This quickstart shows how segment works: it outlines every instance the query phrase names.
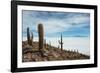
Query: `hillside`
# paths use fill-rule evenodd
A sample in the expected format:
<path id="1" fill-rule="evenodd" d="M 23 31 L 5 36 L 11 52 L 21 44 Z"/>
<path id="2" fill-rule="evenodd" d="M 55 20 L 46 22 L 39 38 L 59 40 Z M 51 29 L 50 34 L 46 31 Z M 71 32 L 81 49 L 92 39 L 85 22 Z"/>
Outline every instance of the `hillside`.
<path id="1" fill-rule="evenodd" d="M 34 41 L 33 43 L 32 41 L 32 46 L 31 46 L 26 42 L 28 41 L 23 41 L 22 44 L 22 53 L 23 55 L 22 62 L 31 62 L 46 61 L 50 61 L 65 60 L 79 60 L 80 58 L 80 60 L 84 59 L 88 59 L 91 57 L 86 55 L 85 55 L 78 52 L 69 51 L 67 50 L 62 50 L 61 52 L 61 49 L 53 46 L 51 46 L 48 44 L 44 44 L 44 47 L 40 52 L 39 47 L 39 43 Z M 42 56 L 41 54 L 42 52 Z"/>

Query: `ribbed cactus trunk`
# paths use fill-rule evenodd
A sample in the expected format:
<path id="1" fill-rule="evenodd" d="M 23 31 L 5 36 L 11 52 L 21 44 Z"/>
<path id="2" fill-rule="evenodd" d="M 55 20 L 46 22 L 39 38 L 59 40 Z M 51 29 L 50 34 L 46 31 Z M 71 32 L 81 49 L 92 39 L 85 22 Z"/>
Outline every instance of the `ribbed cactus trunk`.
<path id="1" fill-rule="evenodd" d="M 61 39 L 62 40 L 58 41 L 61 46 L 61 52 L 63 49 L 63 42 L 62 33 L 61 35 Z"/>
<path id="2" fill-rule="evenodd" d="M 62 37 L 62 33 L 61 35 L 61 52 L 63 49 L 63 43 L 62 40 L 63 42 Z"/>
<path id="3" fill-rule="evenodd" d="M 30 42 L 31 47 L 33 44 L 33 33 L 31 33 Z"/>
<path id="4" fill-rule="evenodd" d="M 39 50 L 41 54 L 42 57 L 43 55 L 42 51 L 43 47 L 43 43 L 44 35 L 43 25 L 42 24 L 38 24 L 38 29 L 39 41 Z"/>

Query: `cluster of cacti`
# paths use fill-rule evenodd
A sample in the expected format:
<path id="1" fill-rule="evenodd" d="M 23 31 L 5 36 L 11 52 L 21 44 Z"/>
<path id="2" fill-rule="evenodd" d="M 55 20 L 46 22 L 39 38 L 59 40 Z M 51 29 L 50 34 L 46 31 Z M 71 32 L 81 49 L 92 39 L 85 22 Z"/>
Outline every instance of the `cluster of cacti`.
<path id="1" fill-rule="evenodd" d="M 30 31 L 28 26 L 27 31 L 27 38 L 28 44 L 32 46 L 33 44 L 33 34 L 32 32 L 30 36 Z"/>
<path id="2" fill-rule="evenodd" d="M 61 35 L 61 40 L 58 41 L 61 47 L 61 52 L 63 49 L 63 44 L 62 33 Z"/>
<path id="3" fill-rule="evenodd" d="M 77 49 L 70 49 L 66 51 L 74 53 L 79 53 Z"/>
<path id="4" fill-rule="evenodd" d="M 43 49 L 43 44 L 44 40 L 43 42 L 44 37 L 44 33 L 43 26 L 40 22 L 40 24 L 38 24 L 38 29 L 39 41 L 39 50 L 41 54 L 42 57 L 43 54 L 41 50 Z"/>

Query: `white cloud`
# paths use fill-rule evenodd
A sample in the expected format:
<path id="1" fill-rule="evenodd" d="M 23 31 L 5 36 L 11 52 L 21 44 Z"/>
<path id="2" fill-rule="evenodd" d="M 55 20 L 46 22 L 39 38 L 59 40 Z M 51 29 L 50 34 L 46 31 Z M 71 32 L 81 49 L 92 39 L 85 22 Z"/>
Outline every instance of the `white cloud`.
<path id="1" fill-rule="evenodd" d="M 29 29 L 32 29 L 36 31 L 39 30 L 37 28 L 39 23 L 41 23 L 45 26 L 44 27 L 45 34 L 53 34 L 58 32 L 62 32 L 66 30 L 66 31 L 69 30 L 71 29 L 69 28 L 73 28 L 74 30 L 74 27 L 81 27 L 86 25 L 86 23 L 89 24 L 90 18 L 89 16 L 81 13 L 76 13 L 78 14 L 74 13 L 69 13 L 69 16 L 68 14 L 64 15 L 63 13 L 63 18 L 60 19 L 60 17 L 56 15 L 56 17 L 54 17 L 53 18 L 54 14 L 52 14 L 53 16 L 49 16 L 51 15 L 47 16 L 47 17 L 45 16 L 49 14 L 47 12 L 46 14 L 42 12 L 42 14 L 39 14 L 39 12 L 28 11 L 28 12 L 23 13 L 23 31 L 27 32 L 26 31 L 26 28 L 29 27 L 31 28 Z M 43 13 L 44 17 L 42 19 L 42 15 Z M 57 13 L 60 15 L 61 17 L 61 13 Z"/>

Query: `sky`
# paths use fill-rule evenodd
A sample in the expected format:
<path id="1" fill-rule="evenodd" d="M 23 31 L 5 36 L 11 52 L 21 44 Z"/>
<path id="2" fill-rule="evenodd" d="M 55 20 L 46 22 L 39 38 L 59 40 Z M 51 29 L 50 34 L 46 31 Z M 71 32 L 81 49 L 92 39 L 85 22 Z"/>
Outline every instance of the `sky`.
<path id="1" fill-rule="evenodd" d="M 62 33 L 63 37 L 89 37 L 90 35 L 90 14 L 88 13 L 81 13 L 77 12 L 79 13 L 71 12 L 56 12 L 50 11 L 52 12 L 48 11 L 50 12 L 46 11 L 39 11 L 27 10 L 23 10 L 22 13 L 22 22 L 23 28 L 22 26 L 23 30 L 23 37 L 26 37 L 27 33 L 27 27 L 29 27 L 31 32 L 33 32 L 34 37 L 38 37 L 38 30 L 37 28 L 39 23 L 43 24 L 44 32 L 45 37 L 59 37 Z"/>

